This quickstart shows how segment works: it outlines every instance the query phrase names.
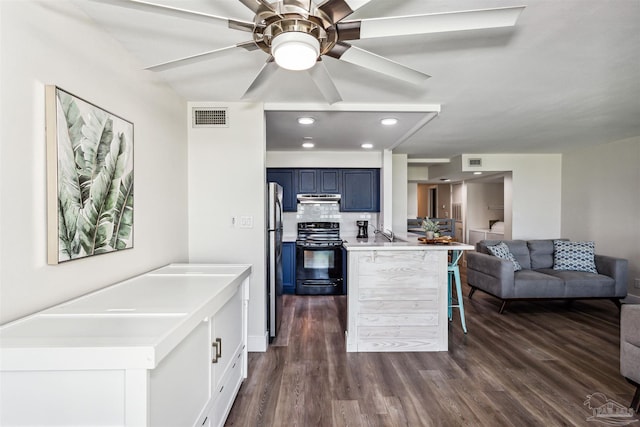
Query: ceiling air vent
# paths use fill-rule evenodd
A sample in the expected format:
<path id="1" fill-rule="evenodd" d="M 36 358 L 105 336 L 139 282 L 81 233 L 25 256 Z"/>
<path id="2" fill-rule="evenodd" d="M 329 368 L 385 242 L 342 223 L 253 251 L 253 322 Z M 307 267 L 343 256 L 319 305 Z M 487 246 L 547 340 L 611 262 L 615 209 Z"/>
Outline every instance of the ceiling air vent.
<path id="1" fill-rule="evenodd" d="M 471 158 L 467 160 L 470 167 L 481 167 L 482 165 L 482 159 L 480 158 Z"/>
<path id="2" fill-rule="evenodd" d="M 192 113 L 192 125 L 194 128 L 203 127 L 228 127 L 228 117 L 226 108 L 193 108 Z"/>

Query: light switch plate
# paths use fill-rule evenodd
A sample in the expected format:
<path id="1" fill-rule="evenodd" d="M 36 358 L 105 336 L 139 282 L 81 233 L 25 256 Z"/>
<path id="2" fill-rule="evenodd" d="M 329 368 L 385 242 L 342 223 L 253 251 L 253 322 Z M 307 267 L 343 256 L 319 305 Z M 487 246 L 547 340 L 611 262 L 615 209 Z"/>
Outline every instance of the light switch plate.
<path id="1" fill-rule="evenodd" d="M 239 223 L 240 228 L 253 228 L 253 217 L 251 216 L 240 216 L 240 225 Z"/>

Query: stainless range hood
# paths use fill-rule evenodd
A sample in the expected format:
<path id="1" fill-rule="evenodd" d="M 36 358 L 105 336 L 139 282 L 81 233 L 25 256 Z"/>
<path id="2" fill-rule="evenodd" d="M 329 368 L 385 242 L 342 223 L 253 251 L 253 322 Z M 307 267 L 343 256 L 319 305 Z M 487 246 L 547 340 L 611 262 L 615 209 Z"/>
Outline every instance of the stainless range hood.
<path id="1" fill-rule="evenodd" d="M 298 194 L 297 197 L 298 203 L 304 204 L 309 203 L 307 204 L 326 203 L 339 203 L 341 199 L 341 194 Z"/>

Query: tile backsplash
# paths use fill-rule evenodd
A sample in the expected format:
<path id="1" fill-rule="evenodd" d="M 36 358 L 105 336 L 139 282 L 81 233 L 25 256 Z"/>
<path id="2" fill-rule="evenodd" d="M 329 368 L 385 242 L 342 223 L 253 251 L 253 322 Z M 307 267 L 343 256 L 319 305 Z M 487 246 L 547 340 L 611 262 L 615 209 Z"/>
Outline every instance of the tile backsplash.
<path id="1" fill-rule="evenodd" d="M 341 214 L 338 203 L 315 203 L 311 204 L 298 204 L 298 207 L 296 215 L 297 222 L 314 221 L 339 221 L 341 218 Z"/>
<path id="2" fill-rule="evenodd" d="M 377 225 L 378 219 L 378 213 L 341 212 L 337 203 L 319 203 L 317 204 L 298 204 L 298 208 L 297 212 L 285 212 L 283 215 L 284 235 L 297 235 L 297 222 L 324 221 L 339 222 L 342 236 L 352 235 L 357 234 L 357 229 L 356 220 L 367 220 L 372 225 Z"/>

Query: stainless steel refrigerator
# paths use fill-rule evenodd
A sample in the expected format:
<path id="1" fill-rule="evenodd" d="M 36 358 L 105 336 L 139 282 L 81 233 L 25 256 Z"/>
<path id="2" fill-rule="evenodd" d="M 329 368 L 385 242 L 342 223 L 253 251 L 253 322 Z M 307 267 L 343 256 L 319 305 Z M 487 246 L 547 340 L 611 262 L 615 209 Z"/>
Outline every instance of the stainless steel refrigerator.
<path id="1" fill-rule="evenodd" d="M 267 320 L 267 325 L 270 340 L 276 337 L 280 327 L 282 315 L 282 297 L 283 293 L 282 260 L 282 237 L 283 233 L 282 212 L 282 203 L 283 189 L 278 183 L 269 182 L 267 188 L 267 213 L 268 217 L 267 230 Z"/>

